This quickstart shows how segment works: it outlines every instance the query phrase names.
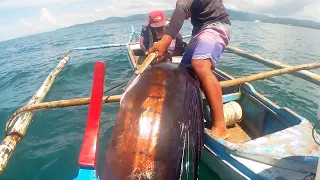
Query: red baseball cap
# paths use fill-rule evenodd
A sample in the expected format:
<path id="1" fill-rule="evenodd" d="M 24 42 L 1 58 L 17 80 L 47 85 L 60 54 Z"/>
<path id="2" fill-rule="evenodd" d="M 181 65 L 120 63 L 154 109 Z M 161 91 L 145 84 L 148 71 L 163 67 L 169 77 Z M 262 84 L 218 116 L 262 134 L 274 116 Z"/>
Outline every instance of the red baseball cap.
<path id="1" fill-rule="evenodd" d="M 156 10 L 158 11 L 152 11 L 149 15 L 149 22 L 151 27 L 161 27 L 166 25 L 166 21 L 164 13 L 162 11 Z"/>

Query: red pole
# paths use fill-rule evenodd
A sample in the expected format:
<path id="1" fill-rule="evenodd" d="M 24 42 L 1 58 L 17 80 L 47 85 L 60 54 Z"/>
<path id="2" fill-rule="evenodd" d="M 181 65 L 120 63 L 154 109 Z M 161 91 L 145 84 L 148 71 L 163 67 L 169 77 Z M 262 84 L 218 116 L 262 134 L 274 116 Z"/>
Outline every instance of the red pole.
<path id="1" fill-rule="evenodd" d="M 95 62 L 92 91 L 88 115 L 88 120 L 84 137 L 84 139 L 78 161 L 80 167 L 84 167 L 92 169 L 97 169 L 98 161 L 98 147 L 99 127 L 100 119 L 102 103 L 103 92 L 105 75 L 105 66 L 104 62 Z"/>

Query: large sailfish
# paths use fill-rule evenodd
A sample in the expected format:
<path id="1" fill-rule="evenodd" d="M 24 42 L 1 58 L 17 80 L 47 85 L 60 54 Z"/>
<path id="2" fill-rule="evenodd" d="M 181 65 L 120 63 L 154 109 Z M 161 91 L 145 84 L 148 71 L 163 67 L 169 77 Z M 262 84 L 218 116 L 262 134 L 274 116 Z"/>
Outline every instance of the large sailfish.
<path id="1" fill-rule="evenodd" d="M 141 179 L 172 180 L 181 179 L 184 174 L 195 179 L 198 177 L 198 168 L 201 152 L 203 145 L 203 109 L 199 83 L 195 77 L 190 74 L 189 70 L 177 64 L 173 64 L 169 62 L 162 62 L 154 64 L 132 81 L 126 90 L 120 103 L 120 108 L 112 136 L 105 153 L 105 159 L 101 177 L 104 180 Z"/>

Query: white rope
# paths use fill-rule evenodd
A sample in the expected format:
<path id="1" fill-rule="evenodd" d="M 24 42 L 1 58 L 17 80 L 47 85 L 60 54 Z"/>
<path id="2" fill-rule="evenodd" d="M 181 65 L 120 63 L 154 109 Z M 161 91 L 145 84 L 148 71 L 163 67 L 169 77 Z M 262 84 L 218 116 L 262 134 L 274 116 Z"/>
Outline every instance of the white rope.
<path id="1" fill-rule="evenodd" d="M 224 119 L 226 123 L 227 126 L 230 126 L 235 124 L 236 123 L 240 122 L 242 118 L 242 110 L 241 105 L 234 101 L 231 101 L 231 102 L 224 104 L 223 108 L 224 110 Z"/>

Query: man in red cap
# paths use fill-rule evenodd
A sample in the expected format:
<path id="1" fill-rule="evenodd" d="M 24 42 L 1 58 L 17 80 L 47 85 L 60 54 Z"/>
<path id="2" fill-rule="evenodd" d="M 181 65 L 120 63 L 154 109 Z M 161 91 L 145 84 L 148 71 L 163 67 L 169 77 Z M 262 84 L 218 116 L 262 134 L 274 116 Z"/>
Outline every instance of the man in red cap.
<path id="1" fill-rule="evenodd" d="M 167 27 L 170 21 L 168 18 L 166 18 L 163 12 L 159 10 L 155 10 L 150 13 L 148 22 L 142 27 L 140 42 L 140 46 L 143 51 L 146 52 L 157 42 L 162 39 L 165 33 Z M 178 33 L 176 37 L 170 43 L 169 47 L 167 49 L 167 54 L 168 52 L 171 56 L 175 50 L 178 53 L 177 51 L 184 47 L 183 46 L 182 36 Z M 182 52 L 180 52 L 180 55 L 182 55 Z"/>
<path id="2" fill-rule="evenodd" d="M 147 53 L 156 52 L 159 57 L 163 56 L 173 39 L 175 38 L 182 27 L 185 19 L 189 19 L 191 16 L 191 22 L 193 26 L 192 37 L 185 51 L 181 64 L 186 67 L 191 67 L 195 72 L 200 82 L 209 104 L 210 108 L 210 116 L 213 124 L 211 128 L 212 133 L 221 138 L 225 139 L 229 136 L 224 119 L 222 96 L 222 90 L 220 85 L 212 70 L 216 65 L 219 62 L 220 56 L 230 41 L 230 31 L 231 23 L 222 0 L 177 0 L 176 6 L 165 34 L 161 40 L 151 48 Z"/>

